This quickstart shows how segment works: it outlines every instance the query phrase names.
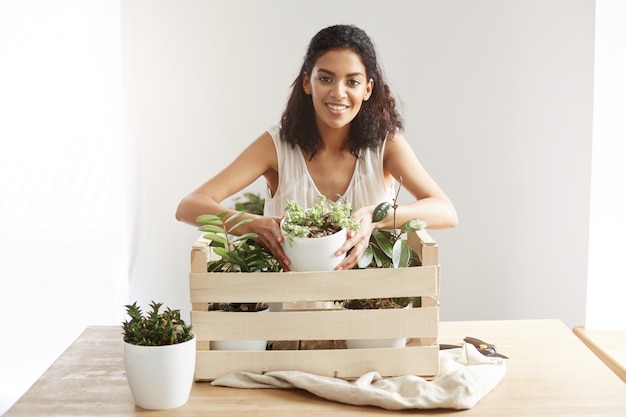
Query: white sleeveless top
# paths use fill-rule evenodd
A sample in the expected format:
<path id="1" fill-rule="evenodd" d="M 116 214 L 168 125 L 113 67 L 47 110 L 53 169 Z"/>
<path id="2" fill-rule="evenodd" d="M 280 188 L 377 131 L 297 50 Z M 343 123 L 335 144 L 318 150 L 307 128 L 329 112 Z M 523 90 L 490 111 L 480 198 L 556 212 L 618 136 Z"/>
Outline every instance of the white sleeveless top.
<path id="1" fill-rule="evenodd" d="M 272 196 L 268 185 L 265 200 L 264 214 L 268 216 L 276 216 L 281 217 L 284 213 L 286 200 L 296 201 L 305 208 L 313 205 L 321 194 L 315 184 L 308 171 L 304 157 L 299 147 L 292 148 L 291 145 L 281 140 L 279 126 L 274 126 L 268 130 L 273 140 L 277 152 L 279 182 L 275 195 Z M 357 159 L 354 173 L 346 191 L 341 197 L 350 203 L 355 210 L 364 206 L 376 205 L 384 201 L 392 202 L 394 194 L 394 183 L 390 189 L 384 184 L 383 161 L 384 142 L 377 149 L 367 149 L 362 152 L 361 157 Z"/>

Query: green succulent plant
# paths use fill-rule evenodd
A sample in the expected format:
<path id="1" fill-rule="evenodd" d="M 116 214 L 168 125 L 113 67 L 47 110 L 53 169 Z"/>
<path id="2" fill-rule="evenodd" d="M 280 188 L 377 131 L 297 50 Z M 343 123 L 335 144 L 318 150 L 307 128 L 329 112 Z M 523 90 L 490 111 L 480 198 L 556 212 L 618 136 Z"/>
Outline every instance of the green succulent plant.
<path id="1" fill-rule="evenodd" d="M 333 202 L 324 196 L 320 196 L 315 204 L 309 208 L 302 208 L 298 202 L 289 200 L 286 203 L 284 219 L 282 225 L 283 233 L 290 243 L 296 237 L 305 238 L 309 237 L 313 238 L 331 235 L 345 228 L 355 231 L 359 230 L 360 226 L 359 222 L 351 218 L 352 208 L 349 202 L 341 200 L 337 202 Z"/>
<path id="2" fill-rule="evenodd" d="M 123 340 L 128 343 L 135 345 L 150 346 L 156 346 L 171 345 L 185 342 L 193 338 L 192 326 L 186 324 L 180 315 L 180 311 L 168 308 L 161 312 L 159 311 L 164 304 L 152 301 L 150 305 L 151 310 L 144 314 L 136 301 L 131 305 L 125 305 L 127 313 L 130 318 L 122 323 L 123 335 Z"/>

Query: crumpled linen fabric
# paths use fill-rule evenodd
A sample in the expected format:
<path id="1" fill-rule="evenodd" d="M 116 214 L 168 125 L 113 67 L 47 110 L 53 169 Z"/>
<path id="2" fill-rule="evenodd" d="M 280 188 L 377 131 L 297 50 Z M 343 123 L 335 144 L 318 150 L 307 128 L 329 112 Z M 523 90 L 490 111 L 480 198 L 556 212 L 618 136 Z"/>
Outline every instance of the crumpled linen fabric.
<path id="1" fill-rule="evenodd" d="M 369 405 L 391 410 L 416 409 L 433 409 L 442 408 L 463 410 L 471 408 L 499 384 L 506 372 L 506 363 L 502 358 L 486 357 L 477 351 L 473 345 L 466 343 L 460 348 L 441 351 L 439 356 L 440 368 L 439 376 L 431 380 L 412 375 L 384 378 L 377 372 L 370 372 L 353 381 L 296 371 L 273 371 L 260 374 L 245 372 L 234 372 L 215 379 L 211 385 L 240 388 L 268 388 L 301 389 L 328 400 L 354 405 Z"/>

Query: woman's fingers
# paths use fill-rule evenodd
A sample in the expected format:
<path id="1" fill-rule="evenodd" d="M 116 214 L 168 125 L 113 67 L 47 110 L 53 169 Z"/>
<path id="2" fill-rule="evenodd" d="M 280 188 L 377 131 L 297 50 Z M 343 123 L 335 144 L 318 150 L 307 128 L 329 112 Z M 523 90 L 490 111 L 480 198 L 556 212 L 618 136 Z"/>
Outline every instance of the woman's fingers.
<path id="1" fill-rule="evenodd" d="M 280 218 L 270 217 L 264 217 L 262 221 L 258 222 L 255 232 L 258 236 L 258 241 L 267 249 L 268 249 L 281 265 L 285 271 L 289 271 L 290 262 L 284 252 L 282 245 L 284 238 L 280 230 Z"/>

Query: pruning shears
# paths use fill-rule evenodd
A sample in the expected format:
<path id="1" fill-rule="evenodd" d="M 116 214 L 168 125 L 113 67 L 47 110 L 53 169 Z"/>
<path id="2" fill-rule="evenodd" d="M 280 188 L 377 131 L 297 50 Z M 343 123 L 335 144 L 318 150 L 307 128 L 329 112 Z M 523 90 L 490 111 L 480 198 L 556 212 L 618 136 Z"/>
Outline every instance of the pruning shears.
<path id="1" fill-rule="evenodd" d="M 496 346 L 492 344 L 473 337 L 465 337 L 464 340 L 465 342 L 473 345 L 479 352 L 485 356 L 490 357 L 497 357 L 501 358 L 508 359 L 508 357 L 497 352 Z M 455 348 L 461 348 L 462 346 L 458 345 L 444 344 L 440 344 L 440 350 L 450 349 Z"/>

